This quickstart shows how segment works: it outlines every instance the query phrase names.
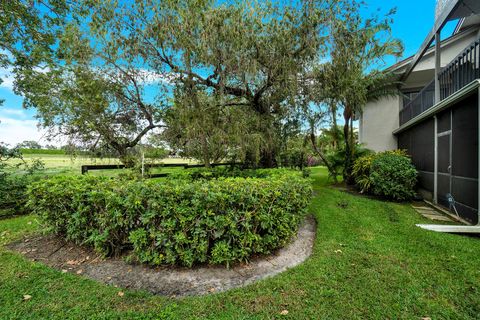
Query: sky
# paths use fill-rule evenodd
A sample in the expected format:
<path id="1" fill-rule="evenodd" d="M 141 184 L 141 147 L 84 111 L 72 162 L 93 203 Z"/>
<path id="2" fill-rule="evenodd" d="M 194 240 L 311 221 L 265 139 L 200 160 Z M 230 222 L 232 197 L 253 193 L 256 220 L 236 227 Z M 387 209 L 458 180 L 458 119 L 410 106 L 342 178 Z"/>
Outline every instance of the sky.
<path id="1" fill-rule="evenodd" d="M 362 14 L 368 16 L 373 12 L 380 8 L 380 13 L 388 12 L 392 7 L 396 7 L 397 11 L 392 26 L 392 32 L 394 37 L 402 40 L 405 48 L 403 58 L 414 55 L 433 26 L 434 18 L 435 0 L 366 0 L 367 7 L 362 10 Z M 0 142 L 4 142 L 12 146 L 25 140 L 33 140 L 38 142 L 43 145 L 52 143 L 57 144 L 62 143 L 59 141 L 48 142 L 45 137 L 45 131 L 37 128 L 37 122 L 34 117 L 36 111 L 32 110 L 26 110 L 22 108 L 22 97 L 18 96 L 13 93 L 13 81 L 7 70 L 0 68 L 0 76 L 4 81 L 0 86 L 0 99 L 6 100 L 0 108 Z M 442 38 L 448 37 L 452 32 L 455 26 L 455 22 L 450 22 L 444 29 L 442 33 Z M 392 58 L 388 63 L 393 63 L 395 62 Z"/>

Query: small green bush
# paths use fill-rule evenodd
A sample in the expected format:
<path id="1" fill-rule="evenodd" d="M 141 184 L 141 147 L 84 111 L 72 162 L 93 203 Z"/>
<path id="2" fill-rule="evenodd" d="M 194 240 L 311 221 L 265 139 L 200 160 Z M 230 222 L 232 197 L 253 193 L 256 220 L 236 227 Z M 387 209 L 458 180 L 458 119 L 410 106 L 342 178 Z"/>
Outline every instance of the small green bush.
<path id="1" fill-rule="evenodd" d="M 225 177 L 194 180 L 190 178 L 161 181 L 149 180 L 145 181 L 131 180 L 123 181 L 95 176 L 55 177 L 33 184 L 28 191 L 28 205 L 50 229 L 69 240 L 94 247 L 96 251 L 105 255 L 110 255 L 130 250 L 132 259 L 152 265 L 171 264 L 189 266 L 200 263 L 225 264 L 247 260 L 254 254 L 265 254 L 283 246 L 294 236 L 306 209 L 311 193 L 310 183 L 298 173 L 284 172 L 272 173 L 264 178 Z"/>
<path id="2" fill-rule="evenodd" d="M 371 191 L 371 187 L 372 185 L 370 175 L 370 171 L 372 163 L 375 160 L 376 156 L 375 154 L 370 154 L 361 157 L 357 159 L 354 163 L 352 173 L 354 177 L 356 185 L 359 187 L 362 193 L 364 192 L 367 193 Z"/>
<path id="3" fill-rule="evenodd" d="M 352 173 L 356 184 L 362 193 L 372 193 L 372 188 L 371 167 L 373 163 L 376 159 L 385 155 L 390 155 L 408 158 L 408 155 L 405 150 L 391 150 L 378 153 L 374 153 L 365 155 L 355 160 L 353 167 Z"/>
<path id="4" fill-rule="evenodd" d="M 371 189 L 374 194 L 399 201 L 408 200 L 412 198 L 415 194 L 414 190 L 417 180 L 417 171 L 411 162 L 410 158 L 400 154 L 390 153 L 384 153 L 376 156 L 371 165 L 370 171 Z"/>
<path id="5" fill-rule="evenodd" d="M 26 212 L 25 207 L 27 186 L 33 181 L 38 178 L 39 171 L 43 169 L 43 162 L 36 160 L 30 163 L 23 162 L 22 154 L 18 148 L 9 148 L 0 142 L 0 216 L 2 217 L 27 213 Z M 9 160 L 16 160 L 18 163 L 11 164 Z"/>

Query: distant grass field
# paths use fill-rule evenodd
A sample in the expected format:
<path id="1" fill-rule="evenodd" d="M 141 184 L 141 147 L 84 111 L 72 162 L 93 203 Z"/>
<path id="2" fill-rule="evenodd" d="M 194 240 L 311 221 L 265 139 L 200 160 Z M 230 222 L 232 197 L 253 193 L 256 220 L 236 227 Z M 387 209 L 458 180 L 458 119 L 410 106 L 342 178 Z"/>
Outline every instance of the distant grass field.
<path id="1" fill-rule="evenodd" d="M 79 156 L 73 157 L 69 155 L 49 154 L 24 154 L 23 157 L 27 163 L 31 163 L 36 159 L 37 159 L 43 162 L 45 169 L 45 173 L 50 175 L 59 174 L 81 174 L 81 165 L 88 165 L 121 164 L 118 158 L 95 158 L 84 156 Z M 154 163 L 168 163 L 191 164 L 196 164 L 196 160 L 177 158 L 167 158 L 159 160 L 155 160 Z M 122 169 L 114 170 L 102 170 L 89 172 L 90 174 L 97 175 L 109 175 L 107 176 L 115 175 L 123 171 Z M 152 173 L 165 172 L 169 172 L 179 169 L 173 168 L 155 168 Z M 20 160 L 12 160 L 8 163 L 13 164 L 20 163 Z M 152 163 L 152 160 L 148 159 L 147 158 L 146 163 Z"/>

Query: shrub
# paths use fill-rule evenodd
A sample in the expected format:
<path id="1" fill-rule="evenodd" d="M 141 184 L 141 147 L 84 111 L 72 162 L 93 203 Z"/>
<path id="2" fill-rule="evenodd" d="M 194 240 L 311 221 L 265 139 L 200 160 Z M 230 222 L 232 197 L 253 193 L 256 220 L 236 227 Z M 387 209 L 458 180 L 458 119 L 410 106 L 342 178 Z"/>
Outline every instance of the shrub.
<path id="1" fill-rule="evenodd" d="M 0 216 L 6 216 L 25 213 L 26 194 L 27 186 L 39 176 L 35 175 L 43 168 L 43 162 L 36 160 L 29 164 L 23 161 L 22 154 L 18 148 L 9 148 L 0 142 Z"/>
<path id="2" fill-rule="evenodd" d="M 371 191 L 371 187 L 370 170 L 372 163 L 375 160 L 376 156 L 374 153 L 369 155 L 363 156 L 355 160 L 352 172 L 353 176 L 354 176 L 355 182 L 360 189 L 362 193 L 365 192 L 367 193 Z"/>
<path id="3" fill-rule="evenodd" d="M 356 184 L 359 188 L 362 193 L 372 193 L 372 181 L 370 173 L 372 164 L 374 160 L 384 155 L 391 155 L 409 158 L 405 150 L 396 149 L 398 150 L 391 150 L 378 153 L 367 154 L 355 160 L 352 171 L 353 176 Z"/>
<path id="4" fill-rule="evenodd" d="M 93 176 L 55 177 L 33 184 L 29 189 L 29 207 L 40 216 L 43 222 L 56 233 L 79 244 L 91 245 L 99 253 L 109 255 L 131 250 L 131 258 L 150 265 L 172 264 L 191 266 L 198 263 L 223 264 L 246 260 L 254 254 L 264 254 L 283 246 L 295 235 L 300 221 L 305 212 L 311 192 L 310 182 L 301 177 L 299 173 L 283 172 L 260 179 L 235 177 L 193 180 L 187 179 L 168 180 L 160 182 L 154 180 L 142 181 L 135 180 L 125 181 Z"/>
<path id="5" fill-rule="evenodd" d="M 370 172 L 370 176 L 372 192 L 376 195 L 383 196 L 395 200 L 401 201 L 411 199 L 415 194 L 414 189 L 417 179 L 417 172 L 409 157 L 396 153 L 384 153 L 376 156 L 371 165 Z"/>

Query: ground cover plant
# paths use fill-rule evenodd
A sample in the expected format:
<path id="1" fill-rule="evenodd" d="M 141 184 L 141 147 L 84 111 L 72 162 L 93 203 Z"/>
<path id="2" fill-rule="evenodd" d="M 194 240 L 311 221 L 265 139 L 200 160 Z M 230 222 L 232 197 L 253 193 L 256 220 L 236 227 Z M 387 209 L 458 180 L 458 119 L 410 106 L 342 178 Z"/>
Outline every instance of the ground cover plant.
<path id="1" fill-rule="evenodd" d="M 204 296 L 175 299 L 104 285 L 77 275 L 62 272 L 46 267 L 40 262 L 30 262 L 19 254 L 8 251 L 4 245 L 27 234 L 41 231 L 37 216 L 24 216 L 0 221 L 0 319 L 120 319 L 353 319 L 420 319 L 425 316 L 434 319 L 477 319 L 480 312 L 479 290 L 480 284 L 479 255 L 480 245 L 479 238 L 429 232 L 416 227 L 414 223 L 424 223 L 428 221 L 413 210 L 410 205 L 379 201 L 346 193 L 327 185 L 327 169 L 315 167 L 312 171 L 314 195 L 309 210 L 317 220 L 317 236 L 312 256 L 303 264 L 277 276 L 232 291 Z M 24 295 L 32 296 L 24 301 Z"/>
<path id="2" fill-rule="evenodd" d="M 311 194 L 310 183 L 298 172 L 283 170 L 246 171 L 239 177 L 224 177 L 229 170 L 198 171 L 204 176 L 192 174 L 183 179 L 169 179 L 165 181 L 149 180 L 126 180 L 89 176 L 59 176 L 37 182 L 30 186 L 28 207 L 41 218 L 42 222 L 55 233 L 75 242 L 92 246 L 101 254 L 110 255 L 130 250 L 132 259 L 154 265 L 169 264 L 187 266 L 202 263 L 229 265 L 233 262 L 246 261 L 254 254 L 267 254 L 285 245 L 296 233 L 299 224 L 304 215 Z"/>

